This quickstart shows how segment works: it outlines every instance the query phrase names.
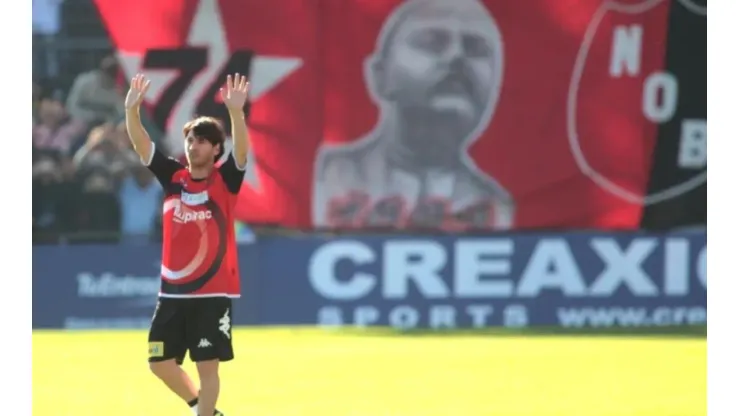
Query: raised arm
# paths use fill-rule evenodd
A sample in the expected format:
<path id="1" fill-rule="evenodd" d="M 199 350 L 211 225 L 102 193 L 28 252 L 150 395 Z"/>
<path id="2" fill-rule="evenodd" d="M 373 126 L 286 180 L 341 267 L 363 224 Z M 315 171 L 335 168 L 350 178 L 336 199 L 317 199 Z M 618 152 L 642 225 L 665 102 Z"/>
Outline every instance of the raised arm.
<path id="1" fill-rule="evenodd" d="M 130 87 L 125 100 L 126 122 L 129 137 L 135 150 L 143 162 L 155 176 L 162 185 L 164 187 L 168 186 L 174 174 L 183 167 L 180 163 L 173 159 L 165 157 L 163 153 L 156 150 L 155 146 L 145 129 L 141 121 L 140 114 L 140 108 L 150 84 L 141 74 L 138 74 L 132 79 Z"/>
<path id="2" fill-rule="evenodd" d="M 246 166 L 249 149 L 249 143 L 248 132 L 245 120 L 244 108 L 248 95 L 249 84 L 246 76 L 236 73 L 233 78 L 230 74 L 227 78 L 227 84 L 225 89 L 221 88 L 221 95 L 230 115 L 234 162 L 239 170 L 244 170 Z"/>
<path id="3" fill-rule="evenodd" d="M 152 156 L 152 142 L 149 135 L 142 124 L 140 114 L 140 108 L 150 84 L 141 74 L 137 74 L 131 81 L 130 88 L 125 99 L 125 115 L 127 131 L 134 148 L 137 153 L 144 162 L 150 161 Z"/>

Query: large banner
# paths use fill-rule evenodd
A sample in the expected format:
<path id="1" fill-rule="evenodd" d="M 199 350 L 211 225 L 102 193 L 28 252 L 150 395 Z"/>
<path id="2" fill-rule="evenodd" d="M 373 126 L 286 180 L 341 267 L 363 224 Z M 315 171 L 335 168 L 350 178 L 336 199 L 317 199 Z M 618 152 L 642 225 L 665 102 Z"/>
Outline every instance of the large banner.
<path id="1" fill-rule="evenodd" d="M 401 328 L 458 328 L 546 326 L 567 327 L 631 327 L 700 324 L 706 323 L 706 233 L 657 234 L 508 234 L 473 237 L 387 236 L 355 236 L 331 239 L 323 237 L 265 237 L 239 248 L 243 297 L 234 303 L 234 325 L 391 326 Z M 159 288 L 159 245 L 139 246 L 42 246 L 33 248 L 33 327 L 78 329 L 99 328 L 148 328 Z"/>
<path id="2" fill-rule="evenodd" d="M 568 235 L 528 235 L 473 237 L 392 237 L 370 236 L 334 239 L 319 238 L 288 240 L 280 238 L 264 241 L 260 246 L 259 315 L 262 324 L 379 325 L 403 328 L 455 328 L 550 326 L 562 327 L 667 326 L 706 323 L 706 234 L 645 235 L 584 233 Z"/>
<path id="3" fill-rule="evenodd" d="M 302 227 L 439 227 L 447 229 L 586 228 L 636 228 L 645 207 L 678 199 L 706 182 L 706 3 L 692 0 L 584 0 L 576 2 L 544 0 L 513 1 L 505 0 L 286 0 L 270 2 L 259 0 L 96 0 L 128 78 L 140 70 L 153 81 L 146 100 L 155 121 L 167 135 L 172 153 L 182 153 L 181 125 L 196 113 L 227 117 L 217 93 L 227 73 L 242 72 L 251 76 L 252 100 L 249 123 L 254 149 L 238 211 L 242 220 Z"/>

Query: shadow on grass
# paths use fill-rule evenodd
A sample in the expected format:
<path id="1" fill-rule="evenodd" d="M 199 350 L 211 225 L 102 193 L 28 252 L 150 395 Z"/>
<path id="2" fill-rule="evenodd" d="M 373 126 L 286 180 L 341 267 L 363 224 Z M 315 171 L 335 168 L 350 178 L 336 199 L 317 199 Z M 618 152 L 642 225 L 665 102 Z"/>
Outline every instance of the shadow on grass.
<path id="1" fill-rule="evenodd" d="M 452 329 L 448 330 L 428 330 L 416 329 L 404 330 L 382 327 L 375 327 L 355 329 L 351 328 L 334 329 L 336 335 L 351 336 L 388 337 L 443 337 L 447 336 L 452 337 L 561 337 L 565 336 L 574 337 L 598 337 L 683 338 L 706 339 L 707 333 L 706 325 L 699 326 L 664 327 L 602 328 L 585 328 L 539 327 L 517 328 Z"/>

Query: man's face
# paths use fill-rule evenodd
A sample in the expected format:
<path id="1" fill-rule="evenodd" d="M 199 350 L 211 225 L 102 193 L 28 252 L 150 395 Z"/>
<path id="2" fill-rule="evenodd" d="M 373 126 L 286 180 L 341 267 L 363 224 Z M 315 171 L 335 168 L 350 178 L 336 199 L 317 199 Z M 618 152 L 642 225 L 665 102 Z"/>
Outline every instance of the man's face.
<path id="1" fill-rule="evenodd" d="M 192 131 L 188 133 L 188 134 L 185 140 L 185 147 L 187 160 L 191 167 L 202 168 L 214 163 L 215 157 L 218 153 L 218 145 L 215 146 L 205 139 L 194 136 Z"/>
<path id="2" fill-rule="evenodd" d="M 473 3 L 461 2 L 422 6 L 404 21 L 391 42 L 384 67 L 384 78 L 385 90 L 390 92 L 386 98 L 406 108 L 426 109 L 434 114 L 455 116 L 471 129 L 477 125 L 488 102 L 497 91 L 502 63 L 497 61 L 501 55 L 500 39 L 488 14 Z"/>
<path id="3" fill-rule="evenodd" d="M 39 108 L 39 118 L 41 122 L 47 125 L 54 126 L 58 125 L 62 120 L 64 116 L 64 109 L 61 103 L 55 100 L 48 99 L 42 101 Z"/>

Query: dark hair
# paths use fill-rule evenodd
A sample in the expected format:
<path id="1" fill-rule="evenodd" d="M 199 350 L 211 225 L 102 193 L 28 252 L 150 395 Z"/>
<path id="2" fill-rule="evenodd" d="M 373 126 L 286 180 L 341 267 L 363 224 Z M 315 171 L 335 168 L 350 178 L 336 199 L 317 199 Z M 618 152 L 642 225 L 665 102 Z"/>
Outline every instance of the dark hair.
<path id="1" fill-rule="evenodd" d="M 214 157 L 214 162 L 218 161 L 224 153 L 225 132 L 220 121 L 212 117 L 200 116 L 186 123 L 183 128 L 183 133 L 186 138 L 191 131 L 196 138 L 202 138 L 215 146 L 216 144 L 220 145 L 218 154 Z"/>

